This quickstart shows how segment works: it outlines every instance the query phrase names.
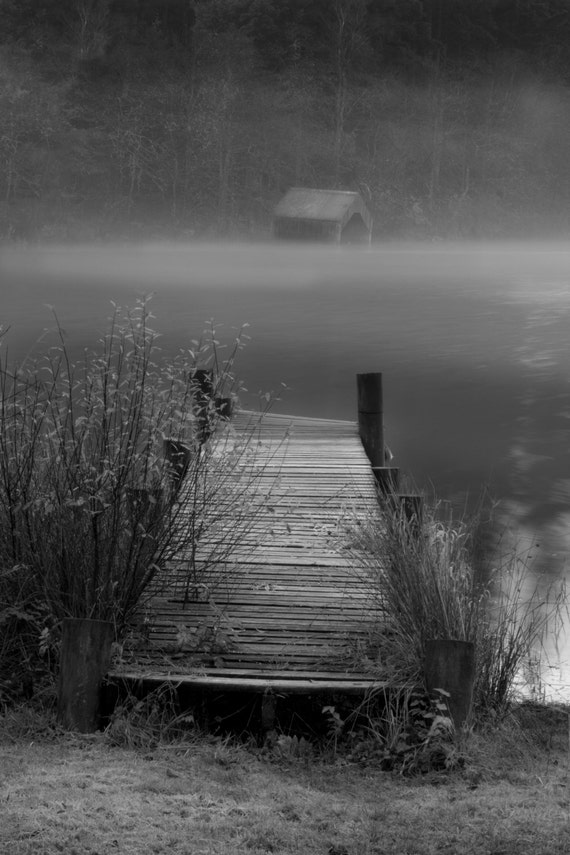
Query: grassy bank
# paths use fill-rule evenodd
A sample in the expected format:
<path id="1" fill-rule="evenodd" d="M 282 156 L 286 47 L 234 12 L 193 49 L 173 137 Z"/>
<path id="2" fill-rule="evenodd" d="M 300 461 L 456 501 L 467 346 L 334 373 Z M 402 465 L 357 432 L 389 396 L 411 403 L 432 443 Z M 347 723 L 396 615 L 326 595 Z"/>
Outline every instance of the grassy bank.
<path id="1" fill-rule="evenodd" d="M 570 822 L 568 720 L 567 711 L 527 706 L 512 712 L 502 724 L 465 737 L 462 746 L 465 762 L 461 769 L 410 777 L 380 770 L 372 761 L 352 762 L 339 747 L 293 757 L 282 740 L 281 748 L 265 749 L 194 735 L 180 742 L 161 742 L 137 751 L 114 743 L 104 732 L 90 737 L 61 733 L 49 716 L 11 710 L 0 722 L 0 767 L 3 773 L 0 801 L 0 852 L 22 855 L 137 853 L 168 853 L 172 855 L 244 853 L 291 853 L 345 855 L 431 855 L 435 853 L 495 853 L 551 855 L 566 853 Z"/>

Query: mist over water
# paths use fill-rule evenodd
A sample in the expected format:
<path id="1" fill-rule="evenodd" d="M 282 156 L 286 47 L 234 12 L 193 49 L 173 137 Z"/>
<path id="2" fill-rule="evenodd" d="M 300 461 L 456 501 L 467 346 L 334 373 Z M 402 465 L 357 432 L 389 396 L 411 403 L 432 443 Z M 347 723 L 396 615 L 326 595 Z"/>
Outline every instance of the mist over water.
<path id="1" fill-rule="evenodd" d="M 390 244 L 357 249 L 269 244 L 256 245 L 174 245 L 5 248 L 0 257 L 0 324 L 12 327 L 2 345 L 16 361 L 31 352 L 39 353 L 54 336 L 42 332 L 54 324 L 47 303 L 55 307 L 72 354 L 96 343 L 112 310 L 111 301 L 132 307 L 137 297 L 153 292 L 151 307 L 165 353 L 174 353 L 199 335 L 210 318 L 220 326 L 218 338 L 231 342 L 241 324 L 248 323 L 251 341 L 240 357 L 237 370 L 252 395 L 242 403 L 255 406 L 255 392 L 290 387 L 275 410 L 293 414 L 352 419 L 356 413 L 355 376 L 358 372 L 383 371 L 386 437 L 399 466 L 423 485 L 432 485 L 438 495 L 461 505 L 487 482 L 507 517 L 537 544 L 537 567 L 553 576 L 566 572 L 566 558 L 570 545 L 570 244 Z"/>
<path id="2" fill-rule="evenodd" d="M 31 351 L 40 352 L 53 337 L 43 331 L 54 324 L 48 305 L 54 306 L 73 354 L 96 343 L 112 310 L 112 302 L 132 306 L 138 296 L 153 294 L 151 307 L 164 352 L 173 353 L 199 335 L 210 318 L 216 322 L 221 340 L 231 342 L 240 326 L 247 322 L 252 340 L 239 359 L 238 371 L 251 393 L 289 386 L 279 406 L 284 412 L 351 419 L 355 417 L 355 373 L 369 371 L 384 372 L 386 433 L 401 467 L 447 494 L 477 493 L 482 483 L 490 481 L 499 497 L 524 497 L 538 518 L 544 511 L 544 485 L 533 483 L 542 471 L 549 483 L 549 504 L 567 501 L 570 472 L 566 444 L 570 406 L 569 373 L 570 245 L 387 245 L 364 250 L 266 244 L 257 246 L 204 244 L 195 246 L 55 247 L 3 251 L 0 261 L 2 288 L 1 323 L 12 328 L 5 343 L 15 361 Z"/>

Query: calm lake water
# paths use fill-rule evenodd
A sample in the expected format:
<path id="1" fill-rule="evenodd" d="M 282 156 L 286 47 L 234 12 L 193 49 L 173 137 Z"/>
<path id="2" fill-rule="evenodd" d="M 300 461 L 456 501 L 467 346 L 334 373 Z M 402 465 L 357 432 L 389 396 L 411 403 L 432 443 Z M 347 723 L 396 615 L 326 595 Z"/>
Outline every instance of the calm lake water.
<path id="1" fill-rule="evenodd" d="M 438 495 L 459 505 L 478 495 L 484 483 L 500 501 L 503 514 L 534 547 L 536 569 L 553 579 L 566 573 L 570 539 L 570 244 L 524 244 L 513 245 L 393 244 L 363 249 L 277 245 L 119 246 L 3 249 L 0 256 L 0 324 L 12 327 L 5 341 L 14 360 L 42 348 L 37 342 L 53 322 L 47 303 L 55 307 L 72 351 L 95 343 L 111 311 L 111 301 L 132 306 L 137 296 L 153 292 L 152 309 L 165 352 L 174 352 L 199 334 L 211 317 L 220 327 L 220 339 L 232 341 L 236 328 L 248 322 L 251 341 L 239 359 L 238 373 L 251 393 L 289 387 L 275 410 L 295 414 L 353 419 L 356 413 L 355 376 L 358 372 L 383 371 L 386 438 L 400 467 L 421 485 L 433 487 Z M 561 652 L 562 681 L 570 684 L 568 644 Z"/>

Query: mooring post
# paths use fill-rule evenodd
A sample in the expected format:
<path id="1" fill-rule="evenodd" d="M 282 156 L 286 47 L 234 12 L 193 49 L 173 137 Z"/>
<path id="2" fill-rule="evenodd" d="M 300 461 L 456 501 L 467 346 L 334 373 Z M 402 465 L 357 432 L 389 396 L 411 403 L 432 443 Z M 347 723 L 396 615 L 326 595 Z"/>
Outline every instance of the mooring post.
<path id="1" fill-rule="evenodd" d="M 449 695 L 437 699 L 447 703 L 451 717 L 456 728 L 459 728 L 469 720 L 472 704 L 475 675 L 475 662 L 474 643 L 461 640 L 446 639 L 427 640 L 425 647 L 424 673 L 427 690 L 431 693 L 437 693 L 438 688 Z"/>
<path id="2" fill-rule="evenodd" d="M 263 735 L 266 736 L 269 731 L 273 730 L 275 726 L 277 706 L 277 697 L 271 689 L 266 689 L 262 696 L 261 703 L 261 726 Z"/>
<path id="3" fill-rule="evenodd" d="M 222 418 L 228 420 L 231 418 L 233 409 L 233 402 L 231 397 L 215 397 L 215 409 L 217 414 Z"/>
<path id="4" fill-rule="evenodd" d="M 415 540 L 420 536 L 423 528 L 423 496 L 416 494 L 399 494 L 395 497 L 396 505 L 396 509 L 399 516 L 400 522 L 404 525 L 409 537 Z"/>
<path id="5" fill-rule="evenodd" d="M 169 467 L 169 473 L 172 483 L 172 488 L 174 493 L 178 492 L 184 478 L 188 469 L 191 457 L 191 452 L 189 448 L 178 440 L 174 440 L 166 437 L 163 441 L 163 453 Z"/>
<path id="6" fill-rule="evenodd" d="M 412 525 L 417 525 L 419 528 L 423 520 L 423 497 L 418 494 L 399 494 L 398 499 L 399 499 L 401 512 L 406 522 Z"/>
<path id="7" fill-rule="evenodd" d="M 195 369 L 192 379 L 194 402 L 193 410 L 197 421 L 197 436 L 198 440 L 201 444 L 207 440 L 211 432 L 210 419 L 210 410 L 214 393 L 214 379 L 213 370 L 209 369 Z"/>
<path id="8" fill-rule="evenodd" d="M 397 467 L 377 466 L 373 466 L 372 470 L 377 482 L 379 492 L 382 496 L 387 497 L 393 496 L 397 493 L 399 486 L 399 481 L 400 469 Z"/>
<path id="9" fill-rule="evenodd" d="M 383 411 L 382 373 L 373 373 L 357 374 L 358 420 L 358 427 L 361 441 L 372 467 L 385 467 Z"/>
<path id="10" fill-rule="evenodd" d="M 99 725 L 99 713 L 101 686 L 104 676 L 110 665 L 113 634 L 113 624 L 108 621 L 84 619 L 71 619 L 67 618 L 63 620 L 58 689 L 58 720 L 67 729 L 87 733 L 95 731 Z"/>

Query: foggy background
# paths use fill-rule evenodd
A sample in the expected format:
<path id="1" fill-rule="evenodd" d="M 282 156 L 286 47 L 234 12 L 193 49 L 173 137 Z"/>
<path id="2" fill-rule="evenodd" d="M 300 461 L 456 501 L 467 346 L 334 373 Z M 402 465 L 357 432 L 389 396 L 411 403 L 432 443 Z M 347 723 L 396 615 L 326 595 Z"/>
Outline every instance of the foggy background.
<path id="1" fill-rule="evenodd" d="M 374 217 L 376 238 L 455 238 L 565 236 L 569 230 L 570 170 L 566 144 L 570 134 L 569 74 L 570 12 L 566 0 L 397 0 L 49 0 L 1 0 L 0 11 L 0 236 L 17 240 L 113 240 L 127 238 L 247 236 L 257 238 L 268 233 L 274 205 L 290 186 L 360 189 Z"/>

